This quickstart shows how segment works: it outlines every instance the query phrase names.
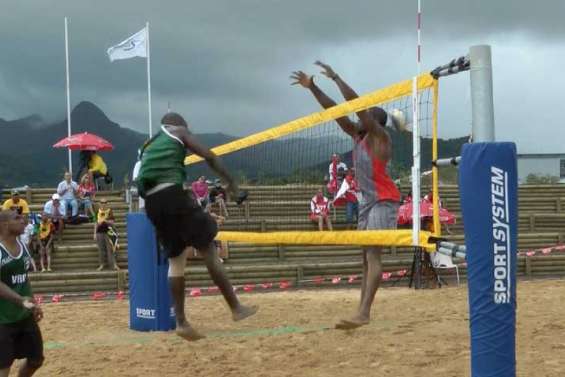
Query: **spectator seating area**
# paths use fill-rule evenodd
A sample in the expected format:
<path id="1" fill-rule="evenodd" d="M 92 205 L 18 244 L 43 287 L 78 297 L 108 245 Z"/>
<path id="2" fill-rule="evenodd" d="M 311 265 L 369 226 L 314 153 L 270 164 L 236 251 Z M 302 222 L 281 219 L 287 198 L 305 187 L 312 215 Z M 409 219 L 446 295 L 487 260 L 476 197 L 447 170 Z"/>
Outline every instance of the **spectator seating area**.
<path id="1" fill-rule="evenodd" d="M 287 281 L 294 285 L 310 285 L 315 277 L 347 276 L 361 273 L 360 248 L 355 246 L 301 246 L 255 245 L 239 243 L 229 243 L 229 256 L 224 263 L 235 285 L 240 284 Z M 127 290 L 127 242 L 125 218 L 129 207 L 123 191 L 100 192 L 97 196 L 107 198 L 116 218 L 116 224 L 120 238 L 120 248 L 117 259 L 122 271 L 95 271 L 98 264 L 98 252 L 93 236 L 93 224 L 67 225 L 62 241 L 56 243 L 52 263 L 54 273 L 31 273 L 34 290 L 38 293 L 60 293 Z M 259 231 L 294 229 L 315 230 L 317 226 L 308 219 L 308 204 L 315 189 L 311 187 L 288 187 L 281 202 L 281 189 L 269 187 L 246 187 L 249 191 L 249 202 L 240 207 L 228 202 L 229 217 L 222 229 L 229 230 L 241 229 Z M 519 190 L 519 250 L 524 251 L 565 243 L 565 185 L 546 185 L 542 186 L 521 186 Z M 539 252 L 534 256 L 520 256 L 518 266 L 519 275 L 530 277 L 554 276 L 565 275 L 565 253 L 553 253 L 541 256 Z M 439 190 L 444 207 L 457 215 L 457 224 L 450 227 L 452 234 L 449 238 L 458 243 L 464 242 L 457 186 L 445 186 Z M 384 258 L 385 271 L 391 272 L 410 268 L 413 250 L 401 248 L 386 250 Z M 191 260 L 187 269 L 187 286 L 204 287 L 212 285 L 203 265 L 197 260 Z M 22 191 L 21 196 L 28 201 L 32 212 L 41 212 L 42 207 L 55 190 L 53 187 Z M 345 215 L 343 207 L 336 212 L 335 229 L 345 229 Z M 285 217 L 277 216 L 277 206 L 285 206 Z M 268 206 L 256 204 L 270 199 L 274 203 Z M 463 264 L 460 269 L 462 279 L 467 273 Z M 4 198 L 10 197 L 6 190 Z"/>

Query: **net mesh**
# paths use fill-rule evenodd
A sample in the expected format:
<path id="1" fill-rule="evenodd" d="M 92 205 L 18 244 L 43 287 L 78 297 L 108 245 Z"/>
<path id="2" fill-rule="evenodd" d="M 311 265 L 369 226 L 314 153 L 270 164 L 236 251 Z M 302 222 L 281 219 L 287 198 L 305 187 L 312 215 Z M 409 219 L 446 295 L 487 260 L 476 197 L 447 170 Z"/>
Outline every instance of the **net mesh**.
<path id="1" fill-rule="evenodd" d="M 353 145 L 352 138 L 343 132 L 335 120 L 346 114 L 354 122 L 358 121 L 355 111 L 360 108 L 381 107 L 389 114 L 389 121 L 393 112 L 397 118 L 404 117 L 407 129 L 411 130 L 413 126 L 411 86 L 405 83 L 403 91 L 398 90 L 382 101 L 382 96 L 373 94 L 359 106 L 337 106 L 345 109 L 341 113 L 330 110 L 321 113 L 332 120 L 316 122 L 320 117 L 313 114 L 312 119 L 291 132 L 277 137 L 275 131 L 284 127 L 274 128 L 269 140 L 260 142 L 249 141 L 245 147 L 231 152 L 227 149 L 215 148 L 230 173 L 249 194 L 246 202 L 241 205 L 227 202 L 226 211 L 221 207 L 218 192 L 214 187 L 217 178 L 205 162 L 191 160 L 187 167 L 187 173 L 191 182 L 203 176 L 209 184 L 211 196 L 208 200 L 208 209 L 218 215 L 228 217 L 222 230 L 249 232 L 317 231 L 319 224 L 310 218 L 312 200 L 318 190 L 323 190 L 323 195 L 331 201 L 335 193 L 332 187 L 332 154 L 338 154 L 346 168 L 337 172 L 337 189 L 341 184 L 349 167 L 353 167 L 352 149 Z M 387 127 L 393 143 L 393 155 L 389 165 L 389 173 L 404 194 L 409 189 L 410 171 L 412 164 L 412 133 Z M 432 119 L 434 114 L 433 80 L 419 90 L 420 117 L 419 122 L 422 138 L 422 170 L 430 168 L 431 152 Z M 346 202 L 330 206 L 328 217 L 336 238 L 340 237 L 340 231 L 355 228 L 355 214 L 348 216 Z M 323 228 L 327 231 L 328 225 L 324 220 Z"/>

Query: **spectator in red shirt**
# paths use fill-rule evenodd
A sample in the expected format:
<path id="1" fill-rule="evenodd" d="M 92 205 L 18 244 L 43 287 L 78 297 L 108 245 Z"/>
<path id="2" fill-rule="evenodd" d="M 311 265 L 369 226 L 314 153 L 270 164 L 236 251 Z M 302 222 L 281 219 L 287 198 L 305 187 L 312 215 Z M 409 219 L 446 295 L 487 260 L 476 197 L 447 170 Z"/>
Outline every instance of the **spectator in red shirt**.
<path id="1" fill-rule="evenodd" d="M 208 185 L 205 179 L 205 176 L 201 176 L 198 180 L 192 183 L 192 190 L 194 198 L 203 209 L 206 209 L 208 205 Z"/>
<path id="2" fill-rule="evenodd" d="M 312 199 L 310 203 L 310 208 L 311 210 L 309 218 L 314 222 L 318 223 L 319 230 L 323 232 L 323 224 L 325 219 L 328 230 L 333 230 L 331 220 L 329 214 L 329 209 L 330 201 L 325 197 L 321 188 L 320 188 Z"/>

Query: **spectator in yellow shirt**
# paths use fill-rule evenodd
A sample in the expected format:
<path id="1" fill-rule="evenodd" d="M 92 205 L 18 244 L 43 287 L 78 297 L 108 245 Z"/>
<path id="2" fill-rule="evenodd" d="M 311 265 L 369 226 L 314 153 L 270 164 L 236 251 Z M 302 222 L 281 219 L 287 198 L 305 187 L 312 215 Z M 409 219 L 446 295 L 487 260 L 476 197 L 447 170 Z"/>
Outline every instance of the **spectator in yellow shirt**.
<path id="1" fill-rule="evenodd" d="M 109 267 L 115 270 L 119 270 L 114 253 L 115 251 L 111 237 L 109 233 L 112 231 L 116 234 L 114 227 L 113 229 L 114 221 L 114 217 L 112 209 L 108 205 L 107 199 L 102 198 L 99 203 L 99 207 L 96 224 L 94 226 L 94 239 L 97 243 L 99 254 L 99 266 L 97 270 L 98 271 L 104 270 L 104 258 L 106 258 Z"/>
<path id="2" fill-rule="evenodd" d="M 113 180 L 109 172 L 106 164 L 100 155 L 95 152 L 92 152 L 90 159 L 88 163 L 88 172 L 92 182 L 94 182 L 97 188 L 100 189 L 100 185 L 98 179 L 99 178 L 103 178 L 106 185 L 111 184 Z"/>
<path id="3" fill-rule="evenodd" d="M 41 220 L 39 231 L 40 256 L 40 260 L 41 272 L 46 272 L 44 260 L 47 264 L 47 271 L 51 273 L 51 253 L 53 248 L 53 244 L 55 229 L 55 225 L 51 221 L 48 215 L 44 213 Z"/>
<path id="4" fill-rule="evenodd" d="M 92 175 L 94 179 L 101 177 L 105 177 L 108 172 L 107 165 L 99 154 L 93 152 L 90 157 L 88 164 L 88 171 Z"/>
<path id="5" fill-rule="evenodd" d="M 15 211 L 19 214 L 26 216 L 28 216 L 30 212 L 28 204 L 24 199 L 20 198 L 20 193 L 16 190 L 12 190 L 11 194 L 11 198 L 5 201 L 2 206 L 2 210 L 11 210 Z"/>

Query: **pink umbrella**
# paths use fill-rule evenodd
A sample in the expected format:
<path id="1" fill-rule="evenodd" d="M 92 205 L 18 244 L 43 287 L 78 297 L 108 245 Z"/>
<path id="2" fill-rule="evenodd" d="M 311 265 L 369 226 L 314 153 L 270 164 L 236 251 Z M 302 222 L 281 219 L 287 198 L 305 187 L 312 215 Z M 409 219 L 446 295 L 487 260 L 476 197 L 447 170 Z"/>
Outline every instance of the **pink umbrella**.
<path id="1" fill-rule="evenodd" d="M 58 148 L 68 148 L 72 150 L 102 151 L 109 151 L 113 150 L 113 145 L 106 140 L 96 135 L 86 132 L 78 134 L 72 135 L 61 140 L 52 146 Z"/>

